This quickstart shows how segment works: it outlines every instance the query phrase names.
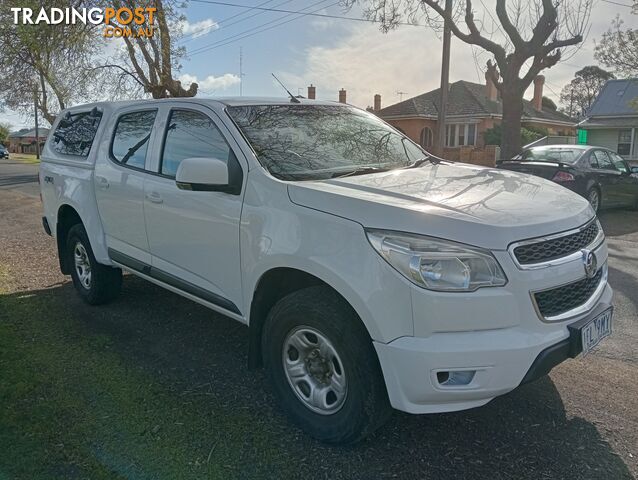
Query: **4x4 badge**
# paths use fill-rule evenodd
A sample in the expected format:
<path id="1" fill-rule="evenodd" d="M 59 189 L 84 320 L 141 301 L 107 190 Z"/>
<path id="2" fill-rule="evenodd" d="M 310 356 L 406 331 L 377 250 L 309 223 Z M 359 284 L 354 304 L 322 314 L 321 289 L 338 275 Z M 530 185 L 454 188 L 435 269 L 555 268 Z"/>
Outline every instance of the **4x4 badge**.
<path id="1" fill-rule="evenodd" d="M 586 249 L 582 249 L 582 259 L 584 266 L 585 273 L 587 278 L 593 278 L 597 271 L 597 259 L 594 253 Z"/>

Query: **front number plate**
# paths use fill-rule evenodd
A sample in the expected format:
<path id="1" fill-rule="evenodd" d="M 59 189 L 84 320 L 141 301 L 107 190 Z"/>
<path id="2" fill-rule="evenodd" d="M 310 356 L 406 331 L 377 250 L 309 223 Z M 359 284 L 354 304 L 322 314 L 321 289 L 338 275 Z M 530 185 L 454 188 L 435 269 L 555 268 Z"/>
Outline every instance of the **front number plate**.
<path id="1" fill-rule="evenodd" d="M 581 334 L 582 342 L 582 352 L 584 356 L 591 351 L 600 341 L 612 333 L 612 309 L 609 309 L 599 315 L 582 328 Z"/>

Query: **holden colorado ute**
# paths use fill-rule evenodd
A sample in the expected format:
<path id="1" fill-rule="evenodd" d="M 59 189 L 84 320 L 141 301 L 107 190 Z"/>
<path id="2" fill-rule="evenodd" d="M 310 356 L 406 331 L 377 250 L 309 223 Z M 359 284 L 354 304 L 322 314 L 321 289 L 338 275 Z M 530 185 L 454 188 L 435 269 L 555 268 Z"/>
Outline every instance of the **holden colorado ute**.
<path id="1" fill-rule="evenodd" d="M 40 173 L 45 229 L 56 238 L 61 272 L 70 274 L 80 297 L 93 306 L 116 298 L 125 270 L 249 326 L 248 359 L 251 367 L 266 367 L 276 399 L 292 420 L 316 438 L 333 443 L 355 442 L 382 424 L 393 409 L 418 414 L 455 411 L 479 406 L 549 372 L 556 364 L 590 350 L 612 330 L 612 291 L 607 281 L 607 248 L 602 228 L 586 199 L 544 178 L 508 171 L 449 162 L 432 156 L 373 114 L 343 104 L 295 99 L 175 99 L 93 104 L 71 108 L 60 113 L 43 150 Z"/>

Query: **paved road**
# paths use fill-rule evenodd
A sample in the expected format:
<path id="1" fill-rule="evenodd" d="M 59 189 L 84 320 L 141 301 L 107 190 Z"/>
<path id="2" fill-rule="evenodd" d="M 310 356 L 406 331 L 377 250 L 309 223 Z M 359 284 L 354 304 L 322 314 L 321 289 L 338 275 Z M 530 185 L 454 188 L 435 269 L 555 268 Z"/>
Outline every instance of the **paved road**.
<path id="1" fill-rule="evenodd" d="M 131 434 L 126 429 L 132 419 L 122 420 L 108 411 L 86 412 L 112 427 L 115 421 L 117 434 L 103 434 L 99 427 L 90 441 L 101 445 L 82 458 L 71 458 L 76 478 L 82 477 L 82 466 L 96 460 L 126 478 L 167 478 L 166 470 L 179 464 L 184 478 L 204 478 L 201 465 L 214 464 L 224 473 L 217 478 L 324 478 L 543 479 L 547 478 L 615 480 L 637 478 L 638 463 L 638 212 L 611 211 L 600 215 L 610 246 L 610 281 L 615 291 L 615 333 L 593 354 L 561 364 L 551 375 L 471 411 L 418 417 L 396 412 L 389 424 L 369 440 L 348 449 L 323 446 L 295 430 L 273 405 L 268 385 L 262 372 L 248 372 L 245 367 L 246 330 L 232 321 L 138 279 L 127 276 L 122 297 L 108 306 L 89 308 L 77 300 L 67 279 L 57 271 L 54 241 L 41 232 L 39 200 L 31 195 L 36 185 L 15 183 L 13 189 L 8 176 L 33 175 L 34 168 L 0 164 L 0 230 L 0 278 L 4 267 L 12 286 L 4 295 L 17 302 L 42 301 L 53 314 L 67 317 L 81 333 L 68 332 L 63 355 L 68 355 L 69 378 L 81 378 L 82 365 L 74 369 L 75 347 L 88 337 L 107 358 L 115 355 L 126 374 L 151 380 L 135 393 L 144 407 L 156 397 L 178 402 L 171 418 L 156 420 L 172 443 L 163 450 L 143 433 Z M 42 446 L 50 453 L 74 441 L 63 425 L 58 432 L 51 432 L 51 445 Z M 101 389 L 99 395 L 88 392 L 92 402 L 116 401 Z M 138 416 L 153 417 L 147 406 Z M 46 337 L 53 347 L 57 338 Z M 126 403 L 135 411 L 137 403 Z"/>
<path id="2" fill-rule="evenodd" d="M 28 164 L 8 159 L 0 159 L 0 190 L 15 190 L 31 196 L 39 196 L 39 187 L 37 183 L 39 165 L 35 164 Z"/>

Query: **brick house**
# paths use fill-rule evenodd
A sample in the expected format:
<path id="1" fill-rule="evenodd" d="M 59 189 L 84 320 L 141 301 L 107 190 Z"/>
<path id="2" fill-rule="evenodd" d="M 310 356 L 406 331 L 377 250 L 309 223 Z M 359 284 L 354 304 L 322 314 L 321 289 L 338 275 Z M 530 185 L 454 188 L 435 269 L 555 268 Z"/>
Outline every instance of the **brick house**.
<path id="1" fill-rule="evenodd" d="M 479 84 L 461 80 L 450 84 L 448 98 L 446 130 L 446 143 L 443 156 L 452 160 L 459 160 L 474 163 L 493 165 L 497 150 L 494 146 L 485 149 L 484 132 L 502 121 L 502 104 L 496 88 L 490 79 L 486 79 L 486 84 Z M 432 148 L 437 130 L 437 123 L 439 100 L 439 88 L 381 109 L 381 96 L 375 95 L 372 111 L 426 149 Z M 574 122 L 567 116 L 542 104 L 544 79 L 541 75 L 534 80 L 534 98 L 530 101 L 524 99 L 522 125 L 546 129 L 549 135 L 571 136 L 575 135 Z"/>
<path id="2" fill-rule="evenodd" d="M 35 129 L 24 129 L 9 135 L 9 146 L 8 148 L 10 153 L 36 153 L 36 136 Z M 47 128 L 39 127 L 38 132 L 40 147 L 42 149 L 49 133 L 49 129 Z"/>

